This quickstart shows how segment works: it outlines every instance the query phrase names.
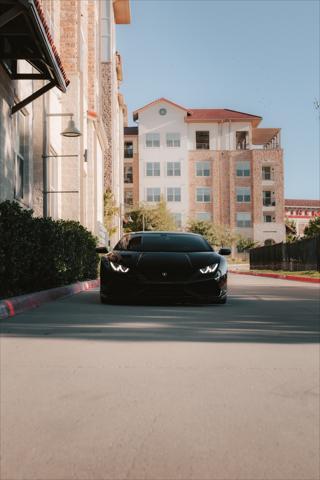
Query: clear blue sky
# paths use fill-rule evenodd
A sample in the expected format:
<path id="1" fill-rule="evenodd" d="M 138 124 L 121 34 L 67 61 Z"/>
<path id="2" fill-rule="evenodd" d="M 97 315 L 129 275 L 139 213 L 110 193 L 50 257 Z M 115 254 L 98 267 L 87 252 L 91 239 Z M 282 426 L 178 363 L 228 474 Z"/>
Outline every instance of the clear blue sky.
<path id="1" fill-rule="evenodd" d="M 157 98 L 164 96 L 181 105 L 192 108 L 228 108 L 263 116 L 261 127 L 281 127 L 285 162 L 285 198 L 319 198 L 319 113 L 313 105 L 315 98 L 319 99 L 319 2 L 311 0 L 250 0 L 131 0 L 132 25 L 117 26 L 117 47 L 123 58 L 124 79 L 121 90 L 125 96 L 129 111 L 129 124 L 133 124 L 132 111 Z"/>

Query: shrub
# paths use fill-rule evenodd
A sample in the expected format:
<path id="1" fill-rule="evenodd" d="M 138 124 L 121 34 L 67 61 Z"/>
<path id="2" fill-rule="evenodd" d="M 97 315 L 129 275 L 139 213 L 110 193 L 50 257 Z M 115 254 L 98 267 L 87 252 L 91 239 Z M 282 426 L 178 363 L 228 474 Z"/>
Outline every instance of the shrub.
<path id="1" fill-rule="evenodd" d="M 311 238 L 317 235 L 320 235 L 320 216 L 318 216 L 310 220 L 304 231 L 304 236 L 307 238 Z"/>
<path id="2" fill-rule="evenodd" d="M 0 205 L 0 298 L 56 287 L 83 280 L 97 278 L 98 255 L 95 250 L 96 244 L 96 238 L 78 222 L 61 220 L 56 221 L 51 218 L 34 218 L 31 210 L 24 210 L 15 202 L 4 201 Z"/>

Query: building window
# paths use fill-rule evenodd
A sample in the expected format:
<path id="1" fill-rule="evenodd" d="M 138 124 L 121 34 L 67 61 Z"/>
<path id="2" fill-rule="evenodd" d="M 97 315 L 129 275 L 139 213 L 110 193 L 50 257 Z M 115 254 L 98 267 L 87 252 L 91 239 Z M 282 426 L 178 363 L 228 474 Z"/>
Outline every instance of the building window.
<path id="1" fill-rule="evenodd" d="M 160 188 L 147 188 L 147 201 L 150 202 L 159 202 L 160 200 Z"/>
<path id="2" fill-rule="evenodd" d="M 182 226 L 182 214 L 180 213 L 173 213 L 171 214 L 173 218 L 174 219 L 175 225 L 177 228 L 181 228 Z"/>
<path id="3" fill-rule="evenodd" d="M 237 227 L 242 228 L 250 228 L 251 226 L 251 213 L 249 212 L 237 212 L 236 220 L 237 226 Z"/>
<path id="4" fill-rule="evenodd" d="M 263 217 L 263 222 L 266 223 L 270 223 L 275 222 L 275 217 L 269 214 L 264 214 Z"/>
<path id="5" fill-rule="evenodd" d="M 27 160 L 28 152 L 28 146 L 27 123 L 27 117 L 20 111 L 17 116 L 16 144 L 15 172 L 15 190 L 14 194 L 15 198 L 20 199 L 24 198 L 25 180 L 25 168 Z"/>
<path id="6" fill-rule="evenodd" d="M 128 141 L 124 142 L 124 158 L 133 158 L 133 142 L 126 142 Z"/>
<path id="7" fill-rule="evenodd" d="M 146 147 L 151 148 L 161 147 L 160 146 L 160 134 L 158 133 L 147 133 L 146 136 Z"/>
<path id="8" fill-rule="evenodd" d="M 236 198 L 238 203 L 249 202 L 251 201 L 250 187 L 237 187 L 236 190 Z"/>
<path id="9" fill-rule="evenodd" d="M 167 147 L 180 147 L 180 133 L 167 133 L 166 136 L 166 143 Z"/>
<path id="10" fill-rule="evenodd" d="M 211 189 L 206 187 L 198 187 L 196 190 L 196 201 L 199 202 L 210 202 L 211 200 Z"/>
<path id="11" fill-rule="evenodd" d="M 125 190 L 124 193 L 124 201 L 125 205 L 129 206 L 133 205 L 133 191 L 131 190 Z"/>
<path id="12" fill-rule="evenodd" d="M 241 177 L 249 177 L 250 175 L 250 161 L 243 161 L 241 162 L 236 162 L 236 176 Z"/>
<path id="13" fill-rule="evenodd" d="M 241 149 L 239 150 L 247 149 L 248 140 L 248 132 L 246 131 L 239 131 L 237 132 L 236 133 L 236 149 Z"/>
<path id="14" fill-rule="evenodd" d="M 262 169 L 262 180 L 270 180 L 272 179 L 271 172 L 271 167 L 269 166 L 263 166 Z"/>
<path id="15" fill-rule="evenodd" d="M 196 149 L 209 149 L 209 141 L 210 143 L 209 135 L 209 131 L 196 131 Z"/>
<path id="16" fill-rule="evenodd" d="M 133 183 L 133 167 L 130 165 L 125 165 L 124 168 L 124 183 Z"/>
<path id="17" fill-rule="evenodd" d="M 146 176 L 160 176 L 160 162 L 147 162 L 146 165 Z"/>
<path id="18" fill-rule="evenodd" d="M 196 162 L 196 176 L 203 176 L 207 177 L 211 176 L 211 163 L 208 161 L 200 161 Z"/>
<path id="19" fill-rule="evenodd" d="M 181 176 L 181 166 L 180 162 L 168 162 L 167 165 L 167 176 Z"/>
<path id="20" fill-rule="evenodd" d="M 275 206 L 274 192 L 268 191 L 263 191 L 263 206 Z"/>
<path id="21" fill-rule="evenodd" d="M 197 212 L 196 215 L 196 219 L 200 221 L 210 221 L 212 220 L 212 216 L 210 212 Z"/>
<path id="22" fill-rule="evenodd" d="M 171 187 L 167 188 L 167 201 L 170 202 L 180 202 L 181 200 L 181 189 L 178 187 Z"/>

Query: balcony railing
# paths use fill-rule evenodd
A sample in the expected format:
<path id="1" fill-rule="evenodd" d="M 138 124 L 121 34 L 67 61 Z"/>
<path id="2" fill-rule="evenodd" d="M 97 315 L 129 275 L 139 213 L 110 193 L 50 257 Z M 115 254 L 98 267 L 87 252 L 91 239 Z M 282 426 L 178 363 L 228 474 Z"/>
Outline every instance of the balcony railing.
<path id="1" fill-rule="evenodd" d="M 197 142 L 196 145 L 196 149 L 209 149 L 209 143 L 205 142 L 207 143 L 201 143 Z"/>
<path id="2" fill-rule="evenodd" d="M 124 176 L 124 183 L 133 183 L 133 175 L 128 174 Z"/>
<path id="3" fill-rule="evenodd" d="M 262 180 L 270 180 L 268 181 L 274 180 L 274 176 L 270 173 L 264 172 L 262 172 Z"/>
<path id="4" fill-rule="evenodd" d="M 125 148 L 124 151 L 124 158 L 133 158 L 133 149 L 131 148 Z"/>
<path id="5" fill-rule="evenodd" d="M 263 199 L 263 206 L 267 207 L 271 207 L 276 205 L 276 203 L 274 199 Z"/>

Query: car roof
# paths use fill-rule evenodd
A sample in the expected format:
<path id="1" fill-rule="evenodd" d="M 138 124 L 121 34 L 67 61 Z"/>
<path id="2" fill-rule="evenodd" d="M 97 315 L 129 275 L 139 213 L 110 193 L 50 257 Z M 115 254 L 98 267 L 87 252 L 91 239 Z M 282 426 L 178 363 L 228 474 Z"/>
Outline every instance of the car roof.
<path id="1" fill-rule="evenodd" d="M 145 235 L 164 234 L 168 234 L 181 235 L 198 236 L 202 236 L 202 235 L 195 233 L 191 232 L 187 232 L 169 231 L 139 231 L 135 232 L 129 232 L 123 235 Z"/>

